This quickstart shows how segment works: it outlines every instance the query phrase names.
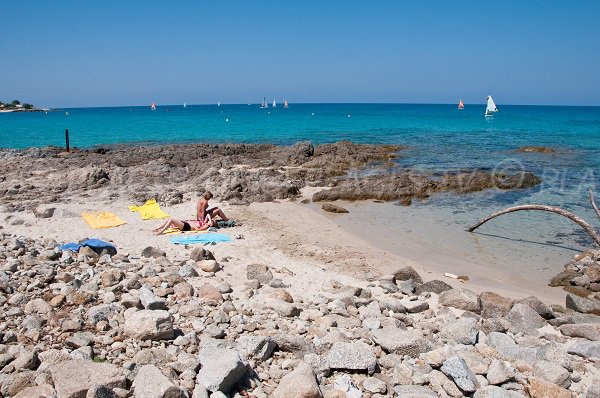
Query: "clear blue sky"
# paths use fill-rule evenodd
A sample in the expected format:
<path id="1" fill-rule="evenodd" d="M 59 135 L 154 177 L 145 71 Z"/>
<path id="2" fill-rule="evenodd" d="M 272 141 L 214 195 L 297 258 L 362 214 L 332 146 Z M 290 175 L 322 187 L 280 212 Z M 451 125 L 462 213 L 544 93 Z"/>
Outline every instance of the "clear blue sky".
<path id="1" fill-rule="evenodd" d="M 17 99 L 49 107 L 131 105 L 195 103 L 245 103 L 249 98 L 255 103 L 264 97 L 293 102 L 378 102 L 455 103 L 461 98 L 468 103 L 483 103 L 488 92 L 493 94 L 498 104 L 537 104 L 600 105 L 600 1 L 511 0 L 505 1 L 415 1 L 279 1 L 3 1 L 0 6 L 0 100 Z"/>

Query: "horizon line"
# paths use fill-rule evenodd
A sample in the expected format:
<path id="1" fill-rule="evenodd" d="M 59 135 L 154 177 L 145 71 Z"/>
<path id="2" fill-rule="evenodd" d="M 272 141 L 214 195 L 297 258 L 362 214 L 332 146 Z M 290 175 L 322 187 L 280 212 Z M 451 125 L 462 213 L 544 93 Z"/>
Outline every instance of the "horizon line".
<path id="1" fill-rule="evenodd" d="M 453 103 L 405 102 L 298 102 L 289 104 L 302 105 L 457 105 L 459 102 Z M 52 107 L 48 107 L 49 110 L 72 109 L 87 109 L 110 108 L 121 108 L 132 107 L 139 108 L 146 107 L 150 108 L 151 103 L 142 105 L 111 105 L 89 106 L 74 106 Z M 499 103 L 500 106 L 527 106 L 536 107 L 540 106 L 561 107 L 584 107 L 589 108 L 600 107 L 600 105 L 586 105 L 558 104 L 531 104 L 509 103 Z M 245 106 L 257 106 L 261 103 L 219 103 L 204 103 L 186 104 L 186 106 Z M 183 107 L 183 103 L 167 104 L 161 104 L 155 103 L 155 107 Z M 486 106 L 485 102 L 479 103 L 469 103 L 463 102 L 465 106 Z M 41 110 L 46 108 L 37 108 Z M 272 110 L 272 107 L 267 108 Z M 283 108 L 282 104 L 280 107 Z"/>

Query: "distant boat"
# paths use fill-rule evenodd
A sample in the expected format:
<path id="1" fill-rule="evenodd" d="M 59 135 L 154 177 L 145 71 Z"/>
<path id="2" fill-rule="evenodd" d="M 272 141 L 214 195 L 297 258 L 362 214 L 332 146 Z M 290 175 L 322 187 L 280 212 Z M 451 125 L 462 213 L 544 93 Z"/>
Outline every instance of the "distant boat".
<path id="1" fill-rule="evenodd" d="M 263 100 L 260 107 L 261 109 L 265 109 L 269 107 L 268 106 L 266 102 L 266 98 L 264 97 L 263 96 Z"/>
<path id="2" fill-rule="evenodd" d="M 187 106 L 187 102 L 184 102 L 183 107 L 184 108 L 188 107 Z"/>
<path id="3" fill-rule="evenodd" d="M 494 112 L 498 112 L 498 110 L 493 100 L 492 96 L 488 96 L 487 99 L 487 104 L 485 114 L 486 117 L 493 116 Z"/>
<path id="4" fill-rule="evenodd" d="M 286 98 L 284 101 L 284 107 L 285 109 L 289 108 L 289 106 Z"/>
<path id="5" fill-rule="evenodd" d="M 464 109 L 464 102 L 463 104 L 462 99 L 459 100 L 458 109 Z"/>
<path id="6" fill-rule="evenodd" d="M 151 110 L 156 110 L 156 106 L 154 100 L 151 105 Z"/>
<path id="7" fill-rule="evenodd" d="M 274 98 L 272 105 L 273 109 L 274 108 L 277 106 L 276 103 L 275 99 Z"/>
<path id="8" fill-rule="evenodd" d="M 220 107 L 221 105 L 220 101 L 219 103 L 218 101 L 217 106 Z"/>

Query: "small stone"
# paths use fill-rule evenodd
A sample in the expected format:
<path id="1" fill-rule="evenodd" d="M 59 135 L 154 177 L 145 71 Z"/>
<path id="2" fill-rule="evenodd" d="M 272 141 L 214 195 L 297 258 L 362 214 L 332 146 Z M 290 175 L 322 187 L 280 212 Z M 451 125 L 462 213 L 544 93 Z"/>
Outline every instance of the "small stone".
<path id="1" fill-rule="evenodd" d="M 370 346 L 361 342 L 353 342 L 349 343 L 341 342 L 335 342 L 332 346 L 326 358 L 327 363 L 331 369 L 365 370 L 371 375 L 375 372 L 377 364 L 377 360 Z"/>
<path id="2" fill-rule="evenodd" d="M 397 270 L 397 271 L 393 273 L 394 279 L 397 283 L 399 281 L 404 281 L 412 279 L 416 284 L 422 284 L 423 282 L 421 277 L 414 269 L 414 268 L 410 266 L 406 266 Z"/>
<path id="3" fill-rule="evenodd" d="M 237 348 L 240 353 L 247 358 L 260 361 L 264 361 L 270 357 L 276 345 L 274 341 L 270 337 L 264 336 L 260 336 L 242 335 L 237 341 Z"/>
<path id="4" fill-rule="evenodd" d="M 142 305 L 146 310 L 166 310 L 166 304 L 165 300 L 157 296 L 148 288 L 144 286 L 139 291 L 139 298 Z"/>
<path id="5" fill-rule="evenodd" d="M 336 213 L 348 213 L 350 212 L 346 209 L 340 206 L 335 205 L 333 204 L 325 203 L 323 204 L 322 205 L 322 209 L 327 212 Z"/>
<path id="6" fill-rule="evenodd" d="M 440 336 L 443 341 L 452 341 L 459 344 L 474 345 L 477 341 L 477 331 L 475 327 L 477 319 L 468 317 L 470 318 L 462 318 L 442 324 L 440 328 Z"/>
<path id="7" fill-rule="evenodd" d="M 446 360 L 440 370 L 446 375 L 452 378 L 456 385 L 463 391 L 471 393 L 476 391 L 479 387 L 479 384 L 475 376 L 462 358 L 455 356 Z"/>
<path id="8" fill-rule="evenodd" d="M 376 393 L 385 394 L 387 390 L 387 385 L 384 381 L 374 377 L 368 377 L 363 381 L 363 385 L 362 385 L 365 390 L 372 393 Z"/>
<path id="9" fill-rule="evenodd" d="M 306 364 L 303 362 L 297 366 L 295 370 L 285 376 L 280 380 L 279 384 L 272 394 L 273 398 L 321 398 L 323 395 L 317 383 L 313 370 Z"/>
<path id="10" fill-rule="evenodd" d="M 438 300 L 441 305 L 448 306 L 460 309 L 465 311 L 469 311 L 477 314 L 481 312 L 478 296 L 476 293 L 468 289 L 460 288 L 462 289 L 454 289 L 445 291 L 440 294 Z"/>
<path id="11" fill-rule="evenodd" d="M 151 246 L 148 246 L 142 250 L 141 255 L 142 257 L 151 258 L 155 258 L 166 257 L 166 252 L 162 250 L 155 248 Z"/>
<path id="12" fill-rule="evenodd" d="M 532 398 L 572 398 L 571 392 L 555 384 L 539 378 L 533 377 L 528 380 L 527 390 Z"/>
<path id="13" fill-rule="evenodd" d="M 118 398 L 118 396 L 112 388 L 103 385 L 95 384 L 87 391 L 86 398 Z"/>
<path id="14" fill-rule="evenodd" d="M 379 329 L 372 332 L 373 340 L 387 352 L 392 352 L 401 355 L 408 355 L 412 357 L 416 357 L 420 354 L 430 350 L 430 344 L 423 337 L 422 333 L 418 330 L 404 330 L 396 328 L 387 328 L 383 329 Z"/>
<path id="15" fill-rule="evenodd" d="M 415 290 L 415 294 L 419 295 L 425 292 L 432 292 L 438 294 L 452 289 L 452 286 L 443 281 L 439 280 L 432 280 L 417 286 Z"/>
<path id="16" fill-rule="evenodd" d="M 172 339 L 174 335 L 172 320 L 170 315 L 167 311 L 161 310 L 142 310 L 134 313 L 125 320 L 124 333 L 129 336 L 141 340 L 151 340 Z"/>
<path id="17" fill-rule="evenodd" d="M 219 290 L 213 286 L 209 284 L 204 284 L 198 291 L 198 293 L 199 297 L 210 301 L 217 302 L 221 302 L 223 301 L 223 297 Z"/>
<path id="18" fill-rule="evenodd" d="M 182 390 L 171 382 L 157 367 L 151 364 L 147 364 L 140 368 L 135 378 L 132 386 L 134 390 L 134 398 L 184 398 L 185 396 Z"/>
<path id="19" fill-rule="evenodd" d="M 113 365 L 106 363 L 99 363 L 83 360 L 70 360 L 53 365 L 49 368 L 58 397 L 65 398 L 74 398 L 85 397 L 88 390 L 97 384 L 113 388 L 126 388 L 126 379 L 124 371 Z"/>
<path id="20" fill-rule="evenodd" d="M 292 303 L 294 302 L 293 298 L 289 292 L 287 290 L 283 289 L 274 289 L 271 295 L 274 298 L 288 303 Z"/>
<path id="21" fill-rule="evenodd" d="M 508 313 L 512 307 L 513 302 L 509 299 L 492 292 L 482 292 L 479 297 L 479 304 L 481 308 L 481 316 L 484 318 L 501 318 L 508 314 Z"/>
<path id="22" fill-rule="evenodd" d="M 536 329 L 543 327 L 546 323 L 542 317 L 528 305 L 520 303 L 515 303 L 505 318 L 507 320 L 512 324 L 510 330 L 514 333 L 536 334 L 537 333 Z"/>
<path id="23" fill-rule="evenodd" d="M 246 368 L 242 362 L 237 352 L 231 349 L 215 347 L 209 347 L 204 349 L 199 353 L 199 357 L 202 367 L 198 373 L 197 382 L 203 385 L 207 390 L 212 392 L 221 391 L 229 391 L 243 378 L 246 373 Z"/>
<path id="24" fill-rule="evenodd" d="M 197 263 L 200 268 L 205 272 L 215 272 L 219 271 L 220 267 L 216 260 L 202 260 Z"/>
<path id="25" fill-rule="evenodd" d="M 589 314 L 600 315 L 600 300 L 583 298 L 572 294 L 567 294 L 566 299 L 566 308 L 571 309 L 581 313 Z"/>
<path id="26" fill-rule="evenodd" d="M 199 247 L 195 247 L 192 251 L 190 255 L 190 259 L 196 262 L 203 260 L 215 260 L 215 258 L 212 252 L 206 249 Z"/>
<path id="27" fill-rule="evenodd" d="M 247 280 L 257 280 L 264 285 L 269 283 L 273 279 L 273 275 L 269 269 L 266 265 L 258 264 L 249 264 L 247 267 Z"/>
<path id="28" fill-rule="evenodd" d="M 488 369 L 487 374 L 487 379 L 490 384 L 495 385 L 499 385 L 504 383 L 513 379 L 515 375 L 515 372 L 511 365 L 503 360 L 493 359 Z"/>

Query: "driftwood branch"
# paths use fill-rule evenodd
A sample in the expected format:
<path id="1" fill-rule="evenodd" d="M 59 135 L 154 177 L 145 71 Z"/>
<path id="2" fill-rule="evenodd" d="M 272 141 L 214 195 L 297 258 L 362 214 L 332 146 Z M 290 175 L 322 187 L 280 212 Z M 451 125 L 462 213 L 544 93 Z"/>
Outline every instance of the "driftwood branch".
<path id="1" fill-rule="evenodd" d="M 542 205 L 521 205 L 504 209 L 488 216 L 469 228 L 468 231 L 472 232 L 483 224 L 495 218 L 505 214 L 520 211 L 531 211 L 533 210 L 550 212 L 558 214 L 567 218 L 576 223 L 587 232 L 589 236 L 593 239 L 598 246 L 600 246 L 600 236 L 596 230 L 587 222 L 575 214 L 557 207 Z M 600 218 L 600 212 L 596 210 L 599 215 Z"/>
<path id="2" fill-rule="evenodd" d="M 592 189 L 589 189 L 589 196 L 590 202 L 597 216 L 600 218 L 600 211 L 596 205 L 593 194 Z"/>

